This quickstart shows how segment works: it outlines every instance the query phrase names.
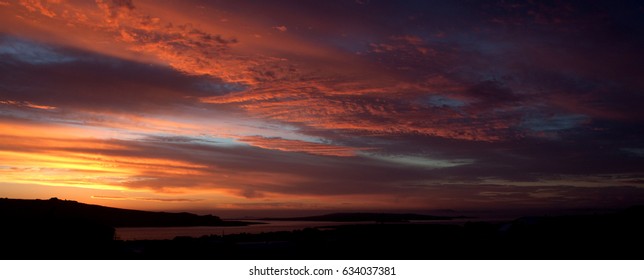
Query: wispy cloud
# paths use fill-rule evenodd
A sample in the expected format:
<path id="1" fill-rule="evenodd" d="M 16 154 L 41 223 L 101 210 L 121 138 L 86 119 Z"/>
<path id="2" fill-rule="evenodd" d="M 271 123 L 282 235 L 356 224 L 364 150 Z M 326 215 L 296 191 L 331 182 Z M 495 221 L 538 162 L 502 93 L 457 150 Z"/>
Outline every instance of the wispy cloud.
<path id="1" fill-rule="evenodd" d="M 298 140 L 285 139 L 276 137 L 272 138 L 268 138 L 259 136 L 246 136 L 238 139 L 238 140 L 249 144 L 253 146 L 269 149 L 291 152 L 301 152 L 319 155 L 336 156 L 344 157 L 351 156 L 355 156 L 357 151 L 361 150 L 365 150 L 365 148 L 355 148 L 321 143 L 309 142 Z"/>
<path id="2" fill-rule="evenodd" d="M 118 200 L 125 200 L 146 201 L 169 202 L 178 202 L 182 203 L 189 202 L 195 202 L 204 201 L 201 199 L 192 199 L 170 198 L 165 198 L 143 197 L 136 197 L 114 196 L 105 196 L 96 195 L 90 197 L 95 199 Z"/>

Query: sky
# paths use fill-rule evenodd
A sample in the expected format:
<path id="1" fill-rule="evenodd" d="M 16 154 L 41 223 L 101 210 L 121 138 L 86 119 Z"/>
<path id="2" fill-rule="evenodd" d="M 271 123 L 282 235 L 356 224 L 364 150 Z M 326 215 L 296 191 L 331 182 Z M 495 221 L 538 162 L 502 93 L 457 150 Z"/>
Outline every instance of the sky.
<path id="1" fill-rule="evenodd" d="M 300 210 L 405 211 L 438 209 L 589 208 L 618 208 L 644 203 L 644 5 L 639 1 L 392 1 L 359 0 L 303 1 L 1 0 L 0 5 L 0 197 L 44 199 L 54 197 L 94 204 L 145 210 L 255 211 Z"/>

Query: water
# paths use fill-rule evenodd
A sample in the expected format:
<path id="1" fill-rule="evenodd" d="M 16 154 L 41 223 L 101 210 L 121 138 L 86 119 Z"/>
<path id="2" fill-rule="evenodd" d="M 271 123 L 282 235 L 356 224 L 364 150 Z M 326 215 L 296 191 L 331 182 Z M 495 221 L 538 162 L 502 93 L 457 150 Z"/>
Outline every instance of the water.
<path id="1" fill-rule="evenodd" d="M 119 240 L 157 240 L 172 239 L 178 236 L 199 237 L 206 235 L 224 235 L 245 233 L 254 234 L 265 232 L 287 231 L 300 230 L 306 228 L 329 227 L 352 224 L 372 224 L 376 222 L 327 222 L 305 221 L 267 221 L 245 220 L 249 222 L 260 222 L 265 224 L 257 224 L 246 226 L 222 227 L 211 227 L 207 226 L 195 227 L 148 227 L 126 228 L 116 228 L 116 235 Z M 510 221 L 522 216 L 528 216 L 578 214 L 598 213 L 596 209 L 590 209 L 593 211 L 585 210 L 551 213 L 537 210 L 531 211 L 507 211 L 479 212 L 465 213 L 467 212 L 459 212 L 460 215 L 468 216 L 473 218 L 458 218 L 451 220 L 437 220 L 409 221 L 413 223 L 450 224 L 463 224 L 468 221 L 489 222 L 505 222 Z"/>
<path id="2" fill-rule="evenodd" d="M 300 230 L 306 228 L 310 228 L 351 224 L 371 224 L 375 222 L 326 222 L 304 221 L 248 221 L 251 222 L 262 222 L 266 224 L 255 224 L 247 226 L 217 227 L 208 226 L 190 227 L 147 227 L 125 228 L 116 228 L 116 235 L 119 240 L 155 240 L 172 239 L 178 236 L 200 237 L 206 235 L 222 235 L 246 233 L 254 234 L 258 233 L 267 232 L 287 231 Z"/>
<path id="3" fill-rule="evenodd" d="M 372 221 L 358 222 L 350 222 L 296 221 L 254 221 L 246 220 L 249 222 L 261 222 L 265 224 L 256 224 L 245 226 L 219 227 L 208 226 L 186 227 L 143 227 L 121 228 L 116 228 L 116 235 L 119 240 L 157 240 L 172 239 L 178 236 L 197 237 L 201 237 L 205 235 L 224 235 L 245 233 L 254 234 L 265 232 L 272 232 L 300 230 L 306 228 L 331 227 L 335 226 L 357 224 L 376 224 Z M 411 223 L 420 224 L 424 224 L 428 223 L 435 224 L 462 224 L 468 220 L 461 219 L 455 219 L 453 220 L 435 220 L 411 221 Z"/>

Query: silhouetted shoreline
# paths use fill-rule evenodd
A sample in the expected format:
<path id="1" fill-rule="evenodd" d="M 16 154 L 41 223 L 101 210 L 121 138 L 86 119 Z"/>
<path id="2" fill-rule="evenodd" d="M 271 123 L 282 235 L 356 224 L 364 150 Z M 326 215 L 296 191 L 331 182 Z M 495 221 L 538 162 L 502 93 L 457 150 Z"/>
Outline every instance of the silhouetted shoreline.
<path id="1" fill-rule="evenodd" d="M 288 231 L 251 234 L 210 235 L 197 238 L 180 236 L 170 240 L 137 240 L 133 241 L 115 240 L 114 227 L 104 223 L 104 218 L 93 219 L 91 215 L 62 215 L 59 207 L 49 210 L 48 215 L 36 215 L 29 209 L 10 209 L 9 205 L 19 205 L 2 198 L 0 205 L 3 229 L 0 233 L 0 258 L 5 259 L 404 259 L 625 259 L 644 259 L 644 206 L 637 206 L 613 213 L 578 215 L 525 217 L 505 222 L 467 222 L 463 224 L 426 224 L 387 222 L 368 224 L 356 224 Z M 51 200 L 48 205 L 69 205 L 67 201 Z"/>

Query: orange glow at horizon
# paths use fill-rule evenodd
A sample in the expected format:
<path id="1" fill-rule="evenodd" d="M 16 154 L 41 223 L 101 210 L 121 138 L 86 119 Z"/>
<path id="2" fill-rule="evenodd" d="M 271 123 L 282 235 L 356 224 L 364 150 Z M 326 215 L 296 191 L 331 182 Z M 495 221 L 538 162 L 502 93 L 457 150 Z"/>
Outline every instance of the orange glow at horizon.
<path id="1" fill-rule="evenodd" d="M 287 195 L 268 192 L 248 194 L 238 190 L 239 186 L 251 184 L 296 184 L 305 179 L 290 175 L 248 172 L 243 173 L 220 170 L 206 165 L 177 160 L 161 158 L 155 155 L 143 156 L 124 156 L 115 154 L 131 152 L 133 148 L 122 143 L 100 138 L 87 138 L 95 130 L 64 126 L 45 126 L 38 124 L 22 124 L 0 123 L 0 183 L 12 185 L 37 185 L 59 189 L 60 197 L 78 198 L 77 193 L 87 193 L 87 191 L 116 192 L 115 195 L 92 195 L 78 200 L 91 204 L 94 200 L 106 200 L 100 204 L 143 209 L 197 209 L 203 211 L 207 209 L 295 209 L 300 208 L 345 209 L 341 207 L 367 208 L 368 203 L 364 205 L 349 202 L 354 200 L 353 196 L 334 196 L 323 199 L 317 196 L 299 195 Z M 309 150 L 315 154 L 354 156 L 353 152 L 348 148 L 291 140 L 281 140 L 274 143 L 269 138 L 268 149 L 285 149 L 284 144 L 306 144 L 300 148 L 292 148 L 301 151 Z M 193 178 L 190 186 L 173 186 L 168 182 L 187 178 Z M 261 138 L 243 137 L 239 141 L 259 141 Z M 178 195 L 192 197 L 187 199 L 172 199 Z M 162 186 L 145 183 L 160 181 Z M 253 201 L 248 201 L 248 196 L 260 198 Z M 113 205 L 112 201 L 120 202 Z M 82 138 L 76 135 L 86 135 Z M 47 132 L 44 138 L 43 131 Z"/>

